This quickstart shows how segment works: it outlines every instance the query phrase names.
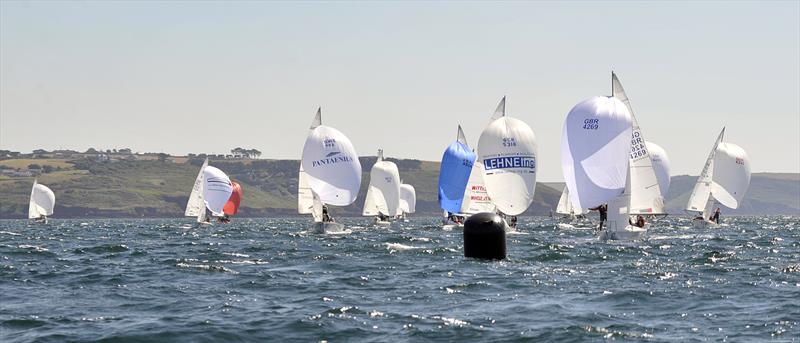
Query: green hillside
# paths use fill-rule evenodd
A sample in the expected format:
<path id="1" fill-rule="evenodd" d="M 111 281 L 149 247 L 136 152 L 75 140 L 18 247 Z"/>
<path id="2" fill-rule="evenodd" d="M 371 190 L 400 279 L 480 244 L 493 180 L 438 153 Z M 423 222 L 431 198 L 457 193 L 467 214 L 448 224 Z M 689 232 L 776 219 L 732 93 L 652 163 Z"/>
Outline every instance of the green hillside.
<path id="1" fill-rule="evenodd" d="M 156 159 L 127 161 L 99 162 L 87 159 L 12 159 L 0 161 L 0 168 L 6 171 L 42 170 L 38 182 L 48 185 L 55 192 L 57 200 L 56 217 L 177 217 L 181 216 L 194 180 L 203 160 L 199 158 L 172 158 L 163 162 Z M 241 212 L 241 216 L 287 216 L 296 214 L 297 173 L 300 161 L 285 160 L 217 159 L 210 162 L 241 184 L 244 190 Z M 753 175 L 751 187 L 741 208 L 728 213 L 751 214 L 800 214 L 800 174 L 779 174 L 762 173 Z M 437 202 L 438 162 L 388 159 L 397 164 L 404 182 L 414 186 L 417 193 L 417 215 L 437 215 L 441 213 Z M 21 218 L 25 216 L 33 177 L 4 174 L 0 174 L 0 218 Z M 545 215 L 556 206 L 564 183 L 538 183 L 534 201 L 526 215 Z M 697 177 L 675 176 L 672 181 L 667 205 L 671 213 L 683 213 L 682 209 Z M 369 179 L 369 168 L 375 161 L 376 157 L 362 157 L 360 161 L 364 167 L 361 191 L 355 205 L 332 210 L 338 216 L 359 216 Z"/>

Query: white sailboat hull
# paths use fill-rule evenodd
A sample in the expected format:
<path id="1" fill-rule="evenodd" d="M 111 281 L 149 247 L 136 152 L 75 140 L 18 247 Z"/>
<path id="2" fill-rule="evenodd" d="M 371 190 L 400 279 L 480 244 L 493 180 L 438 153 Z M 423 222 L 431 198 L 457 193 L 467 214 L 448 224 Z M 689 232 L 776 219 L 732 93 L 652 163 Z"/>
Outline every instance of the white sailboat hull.
<path id="1" fill-rule="evenodd" d="M 312 226 L 312 232 L 320 234 L 331 234 L 346 233 L 347 231 L 344 226 L 344 224 L 333 222 L 314 222 Z"/>
<path id="2" fill-rule="evenodd" d="M 612 240 L 625 240 L 630 241 L 639 240 L 643 239 L 647 232 L 649 228 L 650 224 L 645 224 L 644 229 L 636 226 L 629 225 L 622 229 L 613 230 L 609 230 L 605 229 L 601 231 L 599 235 L 599 239 L 603 241 Z"/>
<path id="3" fill-rule="evenodd" d="M 716 223 L 705 219 L 693 219 L 692 224 L 694 228 L 702 229 L 707 228 L 717 228 L 720 226 Z"/>

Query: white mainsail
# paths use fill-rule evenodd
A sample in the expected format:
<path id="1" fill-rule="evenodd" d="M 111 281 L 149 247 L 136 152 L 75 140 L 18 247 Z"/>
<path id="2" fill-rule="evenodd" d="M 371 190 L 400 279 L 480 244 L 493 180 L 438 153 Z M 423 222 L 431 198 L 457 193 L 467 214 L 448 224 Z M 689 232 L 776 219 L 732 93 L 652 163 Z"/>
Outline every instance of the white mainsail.
<path id="1" fill-rule="evenodd" d="M 34 180 L 29 201 L 28 219 L 35 219 L 44 216 L 48 216 L 53 214 L 55 199 L 53 191 L 48 187 L 38 183 L 38 180 Z"/>
<path id="2" fill-rule="evenodd" d="M 298 177 L 298 214 L 311 214 L 315 222 L 321 222 L 323 218 L 322 204 L 319 198 L 310 187 L 307 180 L 307 176 L 301 165 Z"/>
<path id="3" fill-rule="evenodd" d="M 223 209 L 228 200 L 229 200 L 233 190 L 231 182 L 229 178 L 224 172 L 217 168 L 212 166 L 206 166 L 203 171 L 204 174 L 203 179 L 203 198 L 205 205 L 211 212 L 215 216 L 223 216 L 224 214 Z"/>
<path id="4" fill-rule="evenodd" d="M 630 114 L 632 126 L 632 133 L 630 145 L 629 175 L 630 179 L 630 189 L 626 189 L 630 196 L 627 212 L 629 214 L 663 214 L 665 202 L 660 190 L 658 179 L 655 173 L 652 161 L 644 140 L 642 132 L 631 106 L 630 101 L 616 75 L 612 71 L 612 95 L 624 103 Z"/>
<path id="5" fill-rule="evenodd" d="M 321 109 L 318 109 L 302 152 L 301 168 L 305 173 L 307 184 L 320 200 L 321 203 L 338 206 L 346 206 L 352 204 L 358 195 L 361 179 L 361 166 L 354 148 L 349 139 L 342 133 L 334 128 L 321 125 Z"/>
<path id="6" fill-rule="evenodd" d="M 483 164 L 483 178 L 488 196 L 499 211 L 505 214 L 515 216 L 524 212 L 532 202 L 536 185 L 537 149 L 536 138 L 530 126 L 520 120 L 506 116 L 505 111 L 505 96 L 500 102 L 489 124 L 483 131 L 479 139 L 478 148 L 478 160 Z"/>
<path id="7" fill-rule="evenodd" d="M 377 160 L 370 172 L 370 182 L 362 214 L 365 216 L 374 216 L 380 214 L 387 216 L 395 216 L 398 212 L 400 201 L 400 188 L 399 171 L 395 163 L 383 160 L 383 152 L 379 149 Z"/>
<path id="8" fill-rule="evenodd" d="M 714 164 L 714 158 L 718 147 L 724 136 L 725 128 L 723 128 L 714 144 L 694 187 L 689 199 L 686 210 L 696 212 L 702 212 L 704 219 L 708 217 L 706 209 L 711 198 L 713 176 L 715 167 Z"/>
<path id="9" fill-rule="evenodd" d="M 205 213 L 205 206 L 203 198 L 204 176 L 204 171 L 208 164 L 208 159 L 206 158 L 200 169 L 196 178 L 190 195 L 186 207 L 185 216 L 190 217 L 200 217 L 202 213 L 204 219 Z M 202 221 L 201 218 L 197 221 Z"/>
<path id="10" fill-rule="evenodd" d="M 488 194 L 483 179 L 483 164 L 479 161 L 476 160 L 473 164 L 463 198 L 462 206 L 460 212 L 464 214 L 475 214 L 483 212 L 495 212 L 496 208 Z"/>
<path id="11" fill-rule="evenodd" d="M 403 183 L 400 186 L 400 202 L 399 207 L 398 214 L 407 213 L 414 213 L 416 205 L 416 196 L 415 189 L 412 185 Z"/>
<path id="12" fill-rule="evenodd" d="M 629 168 L 632 126 L 630 113 L 626 105 L 615 97 L 596 96 L 581 102 L 572 108 L 565 120 L 562 137 L 561 156 L 562 168 L 572 204 L 583 209 L 593 208 L 621 195 L 625 190 Z"/>
<path id="13" fill-rule="evenodd" d="M 665 150 L 660 146 L 652 142 L 648 141 L 646 143 L 646 147 L 651 157 L 652 162 L 658 182 L 662 197 L 666 199 L 671 180 L 670 171 L 670 164 L 668 156 Z"/>

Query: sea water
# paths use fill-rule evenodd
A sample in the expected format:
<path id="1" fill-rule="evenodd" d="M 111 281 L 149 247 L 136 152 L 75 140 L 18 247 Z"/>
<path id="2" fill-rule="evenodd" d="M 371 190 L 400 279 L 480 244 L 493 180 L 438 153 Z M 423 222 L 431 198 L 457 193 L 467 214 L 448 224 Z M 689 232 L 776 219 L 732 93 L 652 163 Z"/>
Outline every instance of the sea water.
<path id="1" fill-rule="evenodd" d="M 800 341 L 800 217 L 729 217 L 719 229 L 695 229 L 688 218 L 670 217 L 654 223 L 646 240 L 638 242 L 598 242 L 592 228 L 560 226 L 552 218 L 521 218 L 518 234 L 508 235 L 508 260 L 490 261 L 463 258 L 461 230 L 443 231 L 438 218 L 416 218 L 387 227 L 369 227 L 370 218 L 342 219 L 353 233 L 333 236 L 308 233 L 309 219 L 234 219 L 231 224 L 197 227 L 188 219 L 53 220 L 46 226 L 15 220 L 0 220 L 0 342 L 50 341 L 181 342 L 224 341 L 329 341 L 333 342 L 588 341 L 611 339 L 683 342 L 712 340 L 747 341 Z"/>

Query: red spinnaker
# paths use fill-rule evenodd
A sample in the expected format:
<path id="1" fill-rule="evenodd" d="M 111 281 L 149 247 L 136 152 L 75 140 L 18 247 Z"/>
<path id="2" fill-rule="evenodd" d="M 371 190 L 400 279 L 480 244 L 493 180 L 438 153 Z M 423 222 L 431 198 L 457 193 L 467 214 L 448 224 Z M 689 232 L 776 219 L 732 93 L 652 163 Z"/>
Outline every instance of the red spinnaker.
<path id="1" fill-rule="evenodd" d="M 230 197 L 228 201 L 223 208 L 223 212 L 227 215 L 231 216 L 236 214 L 238 211 L 243 193 L 241 186 L 236 182 L 232 180 L 232 186 L 233 190 Z"/>

